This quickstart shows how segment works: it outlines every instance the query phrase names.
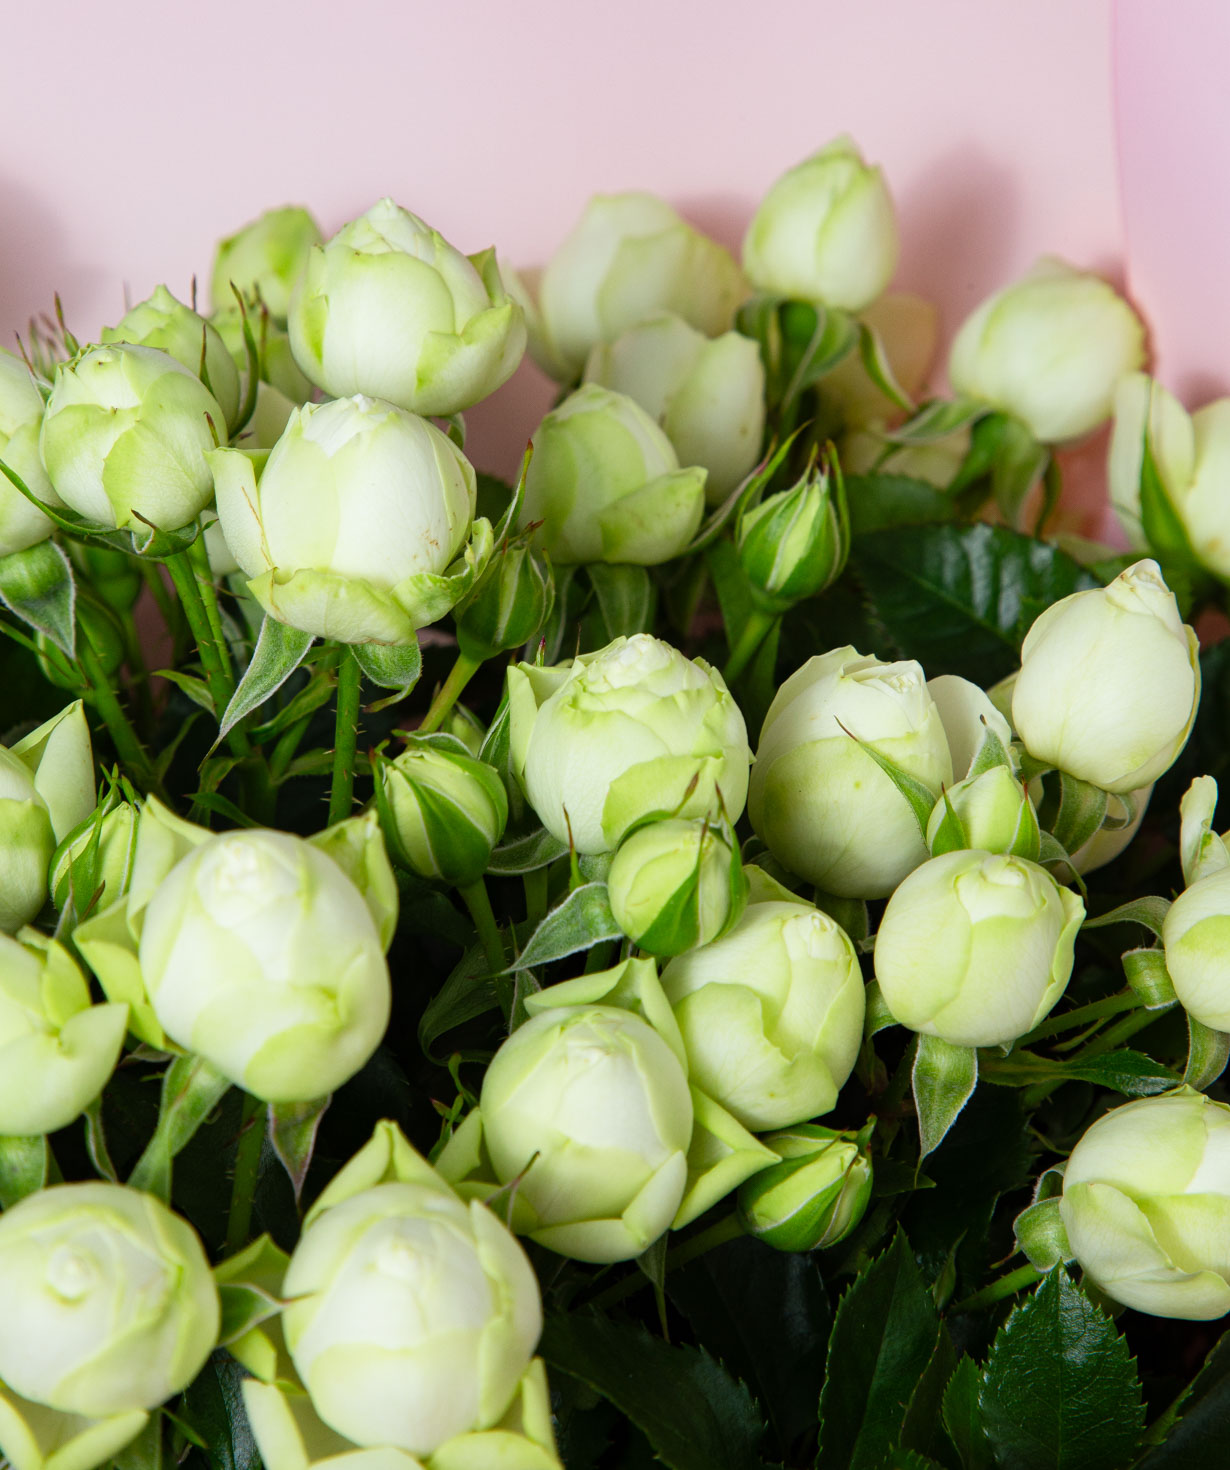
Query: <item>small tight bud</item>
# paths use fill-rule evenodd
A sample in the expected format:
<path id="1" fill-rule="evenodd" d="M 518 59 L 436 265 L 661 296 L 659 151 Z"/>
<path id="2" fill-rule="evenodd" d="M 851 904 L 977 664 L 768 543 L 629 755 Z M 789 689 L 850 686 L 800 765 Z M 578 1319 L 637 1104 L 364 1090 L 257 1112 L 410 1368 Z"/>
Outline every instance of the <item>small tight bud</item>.
<path id="1" fill-rule="evenodd" d="M 508 818 L 507 796 L 495 769 L 467 754 L 459 742 L 437 737 L 412 740 L 394 761 L 380 763 L 382 821 L 392 851 L 413 873 L 463 887 L 480 879 L 503 832 Z"/>
<path id="2" fill-rule="evenodd" d="M 790 489 L 770 496 L 741 518 L 735 538 L 740 562 L 751 586 L 753 598 L 771 612 L 781 612 L 830 585 L 843 570 L 849 551 L 849 526 L 840 474 L 813 467 Z"/>
<path id="3" fill-rule="evenodd" d="M 736 917 L 747 887 L 740 868 L 736 868 L 736 892 L 732 892 L 731 846 L 705 822 L 673 819 L 655 822 L 638 829 L 624 841 L 615 855 L 607 881 L 612 911 L 621 928 L 641 949 L 660 957 L 673 956 L 715 939 Z"/>
<path id="4" fill-rule="evenodd" d="M 864 1136 L 834 1131 L 819 1125 L 803 1124 L 767 1137 L 762 1141 L 779 1155 L 781 1160 L 756 1174 L 741 1186 L 738 1196 L 739 1217 L 746 1231 L 781 1251 L 803 1251 L 831 1246 L 847 1236 L 860 1221 L 871 1198 L 872 1165 L 861 1145 Z"/>
<path id="5" fill-rule="evenodd" d="M 459 649 L 466 658 L 479 663 L 523 646 L 536 636 L 550 613 L 554 600 L 554 583 L 550 568 L 523 543 L 507 546 L 495 555 L 471 594 L 454 612 Z"/>

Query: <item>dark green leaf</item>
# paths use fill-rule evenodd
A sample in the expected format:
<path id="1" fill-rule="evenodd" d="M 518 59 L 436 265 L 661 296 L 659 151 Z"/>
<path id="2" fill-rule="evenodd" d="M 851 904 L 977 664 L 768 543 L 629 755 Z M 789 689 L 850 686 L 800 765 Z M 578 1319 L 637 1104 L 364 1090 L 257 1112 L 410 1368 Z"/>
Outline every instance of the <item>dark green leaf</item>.
<path id="1" fill-rule="evenodd" d="M 981 523 L 887 529 L 857 539 L 850 560 L 889 638 L 901 656 L 920 660 L 930 676 L 954 672 L 974 679 L 984 687 L 1015 670 L 1020 644 L 1036 616 L 1052 603 L 1073 592 L 1099 584 L 1076 561 L 1054 547 L 1000 526 Z"/>
<path id="2" fill-rule="evenodd" d="M 220 1350 L 213 1353 L 205 1367 L 185 1392 L 181 1410 L 182 1418 L 202 1437 L 211 1470 L 261 1470 L 261 1460 L 243 1404 L 241 1384 L 247 1373 L 229 1354 Z"/>
<path id="3" fill-rule="evenodd" d="M 1230 1423 L 1230 1332 L 1220 1338 L 1184 1395 L 1151 1426 L 1146 1439 L 1151 1442 L 1164 1433 L 1164 1440 L 1140 1462 L 1139 1470 L 1224 1470 L 1227 1462 L 1227 1427 Z"/>
<path id="4" fill-rule="evenodd" d="M 957 1366 L 957 1354 L 947 1328 L 941 1327 L 939 1337 L 930 1361 L 911 1397 L 901 1435 L 902 1447 L 947 1463 L 955 1470 L 961 1470 L 960 1464 L 947 1440 L 942 1427 L 941 1410 L 945 1391 Z"/>
<path id="5" fill-rule="evenodd" d="M 846 481 L 851 529 L 855 537 L 890 527 L 949 521 L 957 515 L 956 501 L 943 490 L 928 482 L 901 475 L 874 474 L 852 475 Z"/>
<path id="6" fill-rule="evenodd" d="M 909 1401 L 933 1356 L 940 1331 L 939 1318 L 903 1235 L 899 1232 L 890 1247 L 863 1271 L 841 1300 L 829 1342 L 826 1377 L 820 1401 L 820 1448 L 815 1470 L 876 1470 L 899 1439 Z"/>
<path id="7" fill-rule="evenodd" d="M 1128 1096 L 1150 1096 L 1166 1091 L 1178 1085 L 1180 1079 L 1170 1070 L 1143 1053 L 1127 1049 L 1079 1060 L 1055 1060 L 1027 1052 L 1017 1052 L 1002 1061 L 992 1060 L 983 1068 L 987 1081 L 1015 1086 L 1036 1081 L 1082 1081 L 1105 1087 Z"/>
<path id="8" fill-rule="evenodd" d="M 505 841 L 494 850 L 486 870 L 489 875 L 518 876 L 541 869 L 568 852 L 568 846 L 541 827 L 526 835 Z"/>
<path id="9" fill-rule="evenodd" d="M 1002 1470 L 1120 1470 L 1139 1442 L 1144 1420 L 1141 1389 L 1126 1342 L 1110 1319 L 1057 1267 L 1026 1302 L 1016 1307 L 995 1340 L 983 1376 L 979 1402 L 987 1432 Z"/>
<path id="10" fill-rule="evenodd" d="M 172 1163 L 202 1125 L 232 1084 L 200 1056 L 190 1053 L 173 1059 L 163 1076 L 159 1114 L 156 1130 L 129 1177 L 128 1185 L 156 1195 L 165 1202 L 170 1203 Z"/>
<path id="11" fill-rule="evenodd" d="M 942 1406 L 943 1425 L 957 1453 L 963 1470 L 991 1470 L 994 1458 L 986 1436 L 978 1401 L 981 1376 L 978 1366 L 971 1357 L 964 1357 L 957 1366 L 943 1395 Z"/>
<path id="12" fill-rule="evenodd" d="M 591 881 L 572 891 L 538 926 L 509 970 L 535 968 L 589 948 L 601 941 L 622 938 L 622 933 L 612 913 L 605 883 Z"/>
<path id="13" fill-rule="evenodd" d="M 419 1023 L 418 1037 L 422 1049 L 429 1057 L 434 1056 L 433 1044 L 442 1034 L 499 1005 L 499 995 L 482 946 L 477 944 L 467 951 L 427 1006 Z"/>
<path id="14" fill-rule="evenodd" d="M 51 1156 L 46 1135 L 22 1136 L 2 1135 L 0 1139 L 0 1209 L 8 1209 L 24 1198 L 35 1193 L 47 1184 L 50 1172 Z"/>
<path id="15" fill-rule="evenodd" d="M 746 1387 L 729 1376 L 718 1363 L 698 1349 L 669 1346 L 638 1327 L 614 1323 L 598 1316 L 576 1316 L 548 1318 L 539 1348 L 551 1371 L 580 1380 L 614 1404 L 646 1436 L 659 1459 L 672 1470 L 761 1470 L 758 1449 L 764 1425 L 757 1407 Z"/>
<path id="16" fill-rule="evenodd" d="M 671 1302 L 687 1319 L 700 1344 L 753 1387 L 766 1410 L 785 1459 L 794 1464 L 803 1450 L 815 1447 L 817 1387 L 821 1382 L 832 1313 L 816 1253 L 781 1252 L 744 1235 L 667 1274 L 666 1289 Z"/>

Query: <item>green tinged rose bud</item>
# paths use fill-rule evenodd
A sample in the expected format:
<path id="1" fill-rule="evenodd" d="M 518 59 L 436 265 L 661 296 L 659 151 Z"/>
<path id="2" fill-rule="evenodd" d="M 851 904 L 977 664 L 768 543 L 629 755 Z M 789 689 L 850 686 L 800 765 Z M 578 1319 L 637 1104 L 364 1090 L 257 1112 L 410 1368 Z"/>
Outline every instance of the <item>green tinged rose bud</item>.
<path id="1" fill-rule="evenodd" d="M 812 466 L 794 487 L 767 497 L 739 518 L 735 538 L 740 565 L 746 575 L 754 602 L 767 612 L 780 613 L 829 586 L 840 574 L 848 556 L 850 540 L 849 523 L 840 473 Z"/>
<path id="2" fill-rule="evenodd" d="M 537 309 L 531 304 L 531 349 L 542 368 L 561 382 L 575 381 L 595 344 L 612 341 L 628 329 L 666 310 L 710 337 L 728 331 L 746 288 L 739 268 L 726 250 L 691 227 L 665 201 L 644 192 L 591 197 L 577 225 L 562 243 L 541 276 Z"/>
<path id="3" fill-rule="evenodd" d="M 719 673 L 702 660 L 690 660 L 667 644 L 643 633 L 551 669 L 523 663 L 508 670 L 512 770 L 546 829 L 582 854 L 612 851 L 633 825 L 654 814 L 704 818 L 718 816 L 719 794 L 728 820 L 736 822 L 746 801 L 749 758 L 745 722 Z"/>
<path id="4" fill-rule="evenodd" d="M 983 400 L 1023 421 L 1035 439 L 1046 444 L 1062 443 L 1090 432 L 1110 416 L 1117 386 L 1125 375 L 1141 367 L 1145 358 L 1144 329 L 1131 307 L 1104 281 L 1053 258 L 1044 258 L 1022 279 L 985 300 L 961 326 L 951 348 L 948 376 L 955 391 Z"/>
<path id="5" fill-rule="evenodd" d="M 98 894 L 99 901 L 109 907 L 127 890 L 134 859 L 138 813 L 130 802 L 121 801 L 99 819 L 94 813 L 62 841 L 53 859 L 50 875 L 51 896 L 57 909 L 63 910 L 71 899 L 79 916 Z"/>
<path id="6" fill-rule="evenodd" d="M 61 1412 L 93 1418 L 156 1407 L 193 1380 L 216 1343 L 220 1318 L 218 1293 L 200 1241 L 191 1227 L 153 1196 L 116 1184 L 98 1182 L 54 1186 L 27 1197 L 0 1215 L 0 1293 L 6 1306 L 0 1322 L 0 1378 L 23 1397 Z"/>
<path id="7" fill-rule="evenodd" d="M 513 1227 L 545 1247 L 580 1260 L 610 1262 L 637 1257 L 669 1227 L 683 1197 L 687 1176 L 686 1157 L 692 1134 L 693 1106 L 682 1064 L 666 1040 L 636 1014 L 610 1006 L 549 1007 L 518 1028 L 500 1048 L 484 1076 L 480 1102 L 483 1142 L 497 1179 L 505 1185 L 516 1179 Z"/>
<path id="8" fill-rule="evenodd" d="M 829 1247 L 844 1239 L 860 1222 L 870 1201 L 873 1179 L 871 1161 L 860 1145 L 861 1136 L 835 1131 L 819 1125 L 803 1124 L 761 1140 L 780 1157 L 780 1162 L 760 1171 L 742 1185 L 738 1195 L 739 1217 L 747 1233 L 782 1251 L 796 1252 Z"/>
<path id="9" fill-rule="evenodd" d="M 217 424 L 219 436 L 224 439 L 235 426 L 240 402 L 239 376 L 229 351 L 216 329 L 191 308 L 174 297 L 164 285 L 160 285 L 151 297 L 129 310 L 116 326 L 103 329 L 100 339 L 103 344 L 129 343 L 157 349 L 168 354 L 204 383 L 223 410 L 226 422 Z"/>
<path id="10" fill-rule="evenodd" d="M 965 850 L 950 852 L 923 863 L 903 881 L 890 898 L 875 940 L 875 971 L 887 1006 L 897 1021 L 913 1030 L 965 1047 L 1007 1045 L 1039 1023 L 1062 996 L 1072 972 L 1074 940 L 1086 913 L 1079 897 L 1058 885 L 1044 869 L 1023 858 Z"/>
<path id="11" fill-rule="evenodd" d="M 52 487 L 39 453 L 39 438 L 44 409 L 44 400 L 37 381 L 23 361 L 0 347 L 0 465 L 7 465 L 39 500 L 58 508 L 62 503 Z M 25 497 L 0 470 L 0 559 L 39 543 L 52 535 L 53 522 Z"/>
<path id="12" fill-rule="evenodd" d="M 166 532 L 178 529 L 193 521 L 213 498 L 213 480 L 205 455 L 225 431 L 226 417 L 217 400 L 196 376 L 167 353 L 151 347 L 123 344 L 91 347 L 58 368 L 42 425 L 40 448 L 48 476 L 64 504 L 95 525 L 148 532 L 148 523 Z"/>
<path id="13" fill-rule="evenodd" d="M 1182 556 L 1188 547 L 1196 559 L 1222 580 L 1230 579 L 1230 545 L 1224 530 L 1230 507 L 1230 399 L 1220 398 L 1189 415 L 1173 394 L 1143 373 L 1131 373 L 1120 381 L 1115 397 L 1114 425 L 1107 466 L 1111 499 L 1123 527 L 1135 545 Z M 1145 506 L 1142 496 L 1146 432 L 1162 503 Z"/>
<path id="14" fill-rule="evenodd" d="M 53 1132 L 72 1123 L 102 1090 L 117 1064 L 127 1027 L 128 1007 L 122 1004 L 92 1005 L 87 985 L 78 967 L 63 946 L 27 928 L 16 940 L 0 934 L 0 1135 L 31 1136 Z"/>
<path id="15" fill-rule="evenodd" d="M 311 248 L 322 243 L 322 233 L 313 216 L 304 207 L 288 206 L 271 209 L 218 243 L 211 279 L 211 298 L 215 312 L 234 306 L 234 288 L 239 290 L 246 302 L 261 301 L 275 321 L 286 322 L 292 290 L 306 267 Z"/>
<path id="16" fill-rule="evenodd" d="M 314 246 L 290 303 L 288 325 L 295 359 L 309 379 L 334 397 L 359 394 L 382 398 L 416 414 L 447 417 L 487 397 L 511 375 L 523 355 L 526 337 L 522 308 L 506 293 L 492 249 L 467 258 L 424 222 L 386 197 L 322 245 Z"/>
<path id="17" fill-rule="evenodd" d="M 1075 593 L 1050 606 L 1034 621 L 1022 645 L 1021 667 L 1012 692 L 1012 721 L 1030 755 L 1107 791 L 1124 795 L 1155 780 L 1172 765 L 1190 735 L 1199 699 L 1200 675 L 1197 634 L 1181 620 L 1176 602 L 1155 561 L 1143 560 L 1126 569 L 1106 587 Z"/>
<path id="18" fill-rule="evenodd" d="M 1230 1108 L 1186 1087 L 1163 1096 L 1141 1099 L 1113 1109 L 1094 1122 L 1074 1148 L 1066 1167 L 1059 1210 L 1072 1252 L 1089 1278 L 1112 1299 L 1151 1315 L 1194 1320 L 1215 1320 L 1230 1311 L 1230 1267 L 1226 1244 L 1230 1236 Z"/>
<path id="19" fill-rule="evenodd" d="M 354 1194 L 311 1217 L 292 1256 L 282 1290 L 289 1301 L 282 1318 L 287 1347 L 317 1413 L 326 1424 L 361 1447 L 396 1447 L 425 1457 L 455 1436 L 494 1425 L 507 1409 L 529 1364 L 543 1324 L 537 1279 L 518 1242 L 482 1203 L 463 1203 L 440 1182 L 404 1182 L 394 1179 Z"/>
<path id="20" fill-rule="evenodd" d="M 437 879 L 462 888 L 480 879 L 504 830 L 508 816 L 507 795 L 494 768 L 466 754 L 453 740 L 430 737 L 408 739 L 406 748 L 393 760 L 379 763 L 382 815 L 391 850 L 404 866 L 422 877 Z"/>
<path id="21" fill-rule="evenodd" d="M 1040 829 L 1033 803 L 1023 783 L 1007 766 L 1000 765 L 957 783 L 946 791 L 934 808 L 927 826 L 927 841 L 933 857 L 962 848 L 1014 855 L 1037 861 L 1040 848 Z"/>
<path id="22" fill-rule="evenodd" d="M 752 1131 L 788 1126 L 830 1111 L 855 1062 L 862 1039 L 865 1000 L 858 958 L 845 931 L 829 916 L 803 903 L 752 902 L 726 937 L 672 959 L 662 973 L 662 986 L 678 1021 L 693 1083 Z"/>
<path id="23" fill-rule="evenodd" d="M 9 749 L 0 745 L 0 932 L 12 933 L 34 918 L 48 898 L 48 868 L 57 843 L 89 815 L 94 806 L 94 779 L 91 743 L 81 701 L 72 704 Z"/>
<path id="24" fill-rule="evenodd" d="M 860 311 L 881 294 L 895 270 L 900 248 L 894 208 L 880 169 L 867 166 L 851 138 L 843 135 L 776 180 L 754 215 L 743 242 L 743 265 L 755 289 L 769 295 L 819 302 L 850 311 Z"/>
<path id="25" fill-rule="evenodd" d="M 594 384 L 587 384 L 546 416 L 535 433 L 518 525 L 523 529 L 540 522 L 533 541 L 558 565 L 593 563 L 656 565 L 678 556 L 694 537 L 704 514 L 706 472 L 699 467 L 681 468 L 670 439 L 634 400 Z"/>
<path id="26" fill-rule="evenodd" d="M 409 643 L 417 629 L 438 619 L 467 591 L 490 552 L 491 534 L 487 521 L 473 522 L 477 480 L 469 462 L 444 434 L 418 416 L 376 399 L 358 397 L 298 408 L 261 470 L 261 456 L 221 448 L 209 456 L 217 478 L 218 513 L 225 542 L 248 579 L 249 591 L 272 618 L 316 635 L 348 643 Z"/>
<path id="27" fill-rule="evenodd" d="M 539 633 L 551 611 L 554 600 L 554 580 L 550 569 L 523 541 L 505 545 L 495 553 L 471 594 L 453 612 L 460 652 L 475 663 L 485 662 L 501 653 L 523 647 Z"/>
<path id="28" fill-rule="evenodd" d="M 381 936 L 364 896 L 334 860 L 303 839 L 267 830 L 242 830 L 205 838 L 175 865 L 149 898 L 139 939 L 139 968 L 157 1019 L 171 1040 L 201 1055 L 238 1086 L 269 1102 L 305 1102 L 335 1090 L 362 1067 L 378 1046 L 388 1023 L 391 995 Z"/>
<path id="29" fill-rule="evenodd" d="M 759 457 L 765 418 L 765 372 L 757 343 L 733 330 L 711 340 L 679 317 L 666 312 L 629 329 L 612 343 L 596 345 L 588 358 L 584 378 L 632 398 L 661 426 L 674 447 L 680 463 L 706 469 L 706 498 L 712 504 L 720 503 L 751 472 Z"/>
<path id="30" fill-rule="evenodd" d="M 747 888 L 738 867 L 732 884 L 732 852 L 729 843 L 706 822 L 674 819 L 654 822 L 637 829 L 623 842 L 613 858 L 607 881 L 611 908 L 621 929 L 639 948 L 659 957 L 673 956 L 711 941 L 736 918 Z"/>

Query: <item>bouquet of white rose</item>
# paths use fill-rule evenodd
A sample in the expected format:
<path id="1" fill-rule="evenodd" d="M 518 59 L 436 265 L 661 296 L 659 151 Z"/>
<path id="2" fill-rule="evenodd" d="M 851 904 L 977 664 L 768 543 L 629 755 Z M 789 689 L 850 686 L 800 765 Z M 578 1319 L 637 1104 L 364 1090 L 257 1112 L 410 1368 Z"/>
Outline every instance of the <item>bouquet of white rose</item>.
<path id="1" fill-rule="evenodd" d="M 1144 374 L 1144 327 L 1107 282 L 1050 259 L 982 304 L 955 335 L 947 396 L 925 396 L 936 326 L 926 302 L 885 294 L 902 247 L 885 178 L 843 137 L 778 179 L 749 222 L 741 261 L 646 193 L 595 199 L 541 274 L 516 275 L 489 250 L 470 256 L 388 198 L 326 239 L 305 209 L 275 209 L 218 246 L 210 317 L 161 288 L 90 343 L 40 331 L 25 358 L 0 352 L 0 668 L 7 693 L 0 751 L 0 1455 L 17 1470 L 153 1470 L 182 1460 L 222 1470 L 601 1470 L 661 1463 L 679 1470 L 1162 1470 L 1223 1464 L 1230 1292 L 1230 840 L 1216 834 L 1230 644 L 1201 647 L 1190 623 L 1225 599 L 1230 476 L 1219 403 L 1192 414 Z M 514 479 L 475 470 L 461 415 L 511 376 L 527 347 L 561 388 Z M 1112 417 L 1110 492 L 1136 549 L 1127 555 L 1064 533 L 1063 451 Z"/>

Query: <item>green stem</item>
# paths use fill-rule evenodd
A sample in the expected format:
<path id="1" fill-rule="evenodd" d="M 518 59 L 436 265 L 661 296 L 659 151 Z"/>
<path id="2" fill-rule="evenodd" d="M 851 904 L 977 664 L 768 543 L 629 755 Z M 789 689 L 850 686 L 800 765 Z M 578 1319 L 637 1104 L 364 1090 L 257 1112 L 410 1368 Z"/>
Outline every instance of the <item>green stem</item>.
<path id="1" fill-rule="evenodd" d="M 1089 1022 L 1115 1015 L 1122 1011 L 1135 1009 L 1142 1003 L 1134 991 L 1126 991 L 1088 1004 L 1057 1017 L 1050 1018 L 1019 1039 L 1016 1045 L 1026 1046 L 1069 1030 L 1078 1029 Z"/>
<path id="2" fill-rule="evenodd" d="M 459 887 L 458 891 L 474 923 L 492 974 L 498 975 L 505 969 L 506 959 L 502 938 L 492 908 L 484 879 L 480 877 L 474 883 Z"/>
<path id="3" fill-rule="evenodd" d="M 777 621 L 777 615 L 753 609 L 749 614 L 731 651 L 723 672 L 723 677 L 728 685 L 733 683 L 743 672 Z"/>
<path id="4" fill-rule="evenodd" d="M 527 922 L 537 925 L 547 916 L 549 902 L 549 869 L 544 867 L 524 874 L 523 881 L 525 892 Z"/>
<path id="5" fill-rule="evenodd" d="M 1044 1274 L 1031 1265 L 1026 1265 L 1008 1274 L 979 1291 L 961 1300 L 949 1309 L 951 1313 L 965 1313 L 975 1311 L 1004 1299 L 1041 1280 Z"/>
<path id="6" fill-rule="evenodd" d="M 328 825 L 332 825 L 349 817 L 352 809 L 362 672 L 352 652 L 347 648 L 338 666 L 336 719 Z"/>
<path id="7" fill-rule="evenodd" d="M 198 593 L 205 612 L 219 664 L 233 691 L 234 676 L 230 653 L 223 629 L 212 570 L 209 564 L 203 533 L 189 547 L 187 553 L 195 578 Z"/>
<path id="8" fill-rule="evenodd" d="M 165 794 L 148 756 L 117 695 L 86 637 L 83 633 L 78 641 L 77 657 L 80 667 L 91 687 L 91 702 L 106 725 L 121 761 L 127 768 L 138 786 L 148 792 L 154 792 L 165 799 Z"/>
<path id="9" fill-rule="evenodd" d="M 180 552 L 166 558 L 166 564 L 198 651 L 214 705 L 216 717 L 220 721 L 233 693 L 233 684 L 222 661 L 222 652 L 199 588 L 196 573 L 188 553 Z"/>
<path id="10" fill-rule="evenodd" d="M 226 1240 L 226 1255 L 232 1255 L 244 1247 L 249 1237 L 254 1197 L 265 1134 L 264 1105 L 261 1100 L 245 1093 L 238 1140 Z"/>
<path id="11" fill-rule="evenodd" d="M 459 653 L 446 679 L 435 695 L 427 713 L 418 728 L 418 733 L 428 733 L 437 730 L 456 702 L 473 675 L 481 665 L 481 661 L 475 661 Z"/>

